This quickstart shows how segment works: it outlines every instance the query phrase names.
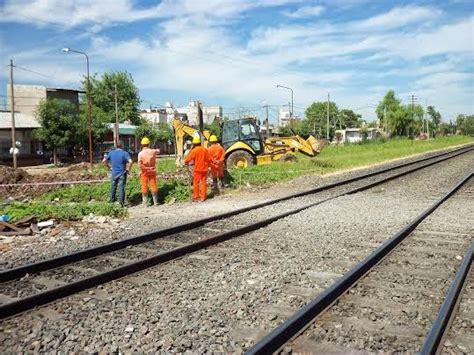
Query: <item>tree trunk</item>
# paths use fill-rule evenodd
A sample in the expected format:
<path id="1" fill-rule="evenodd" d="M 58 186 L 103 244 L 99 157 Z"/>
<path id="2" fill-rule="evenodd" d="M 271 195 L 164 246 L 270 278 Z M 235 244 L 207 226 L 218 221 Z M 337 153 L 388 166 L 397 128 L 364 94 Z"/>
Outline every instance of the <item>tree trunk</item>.
<path id="1" fill-rule="evenodd" d="M 54 165 L 58 165 L 57 156 L 57 149 L 55 148 L 53 148 L 53 163 Z"/>

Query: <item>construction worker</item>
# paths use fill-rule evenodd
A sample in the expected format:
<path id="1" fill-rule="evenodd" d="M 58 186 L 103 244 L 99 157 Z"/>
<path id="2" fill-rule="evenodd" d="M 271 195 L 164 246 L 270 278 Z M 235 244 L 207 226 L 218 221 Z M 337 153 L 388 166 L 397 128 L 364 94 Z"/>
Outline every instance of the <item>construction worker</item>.
<path id="1" fill-rule="evenodd" d="M 150 189 L 152 194 L 153 202 L 154 206 L 158 205 L 158 188 L 157 184 L 156 163 L 156 156 L 160 153 L 160 149 L 153 149 L 149 148 L 150 142 L 149 138 L 145 137 L 141 141 L 142 149 L 138 155 L 138 163 L 140 171 L 140 178 L 142 194 L 142 204 L 147 206 L 148 200 L 148 185 L 150 185 Z"/>
<path id="2" fill-rule="evenodd" d="M 187 165 L 192 162 L 194 162 L 193 179 L 193 201 L 199 201 L 197 200 L 205 201 L 207 197 L 207 176 L 209 164 L 209 156 L 207 148 L 201 146 L 201 139 L 199 135 L 194 136 L 192 141 L 193 145 L 193 148 L 190 153 L 185 159 L 184 163 Z"/>
<path id="3" fill-rule="evenodd" d="M 215 196 L 219 193 L 218 182 L 220 179 L 221 187 L 224 188 L 224 165 L 225 153 L 224 149 L 218 142 L 217 136 L 211 134 L 209 141 L 211 145 L 208 150 L 209 154 L 211 175 L 213 180 L 213 192 Z"/>
<path id="4" fill-rule="evenodd" d="M 125 200 L 125 188 L 127 177 L 130 173 L 133 162 L 131 158 L 129 153 L 123 150 L 123 142 L 119 141 L 117 144 L 117 148 L 108 153 L 109 154 L 104 155 L 103 164 L 108 167 L 111 172 L 111 191 L 110 202 L 112 203 L 116 201 L 116 191 L 118 186 L 119 192 L 119 202 L 121 206 L 124 206 Z"/>

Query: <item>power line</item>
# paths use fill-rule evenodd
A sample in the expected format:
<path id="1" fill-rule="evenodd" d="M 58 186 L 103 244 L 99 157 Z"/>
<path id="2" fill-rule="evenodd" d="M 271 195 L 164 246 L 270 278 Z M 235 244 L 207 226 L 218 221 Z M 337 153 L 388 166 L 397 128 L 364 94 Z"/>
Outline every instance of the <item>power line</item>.
<path id="1" fill-rule="evenodd" d="M 35 74 L 41 76 L 48 78 L 48 79 L 52 79 L 51 76 L 41 73 L 25 68 L 17 66 L 18 65 L 14 65 L 13 67 L 21 70 Z"/>

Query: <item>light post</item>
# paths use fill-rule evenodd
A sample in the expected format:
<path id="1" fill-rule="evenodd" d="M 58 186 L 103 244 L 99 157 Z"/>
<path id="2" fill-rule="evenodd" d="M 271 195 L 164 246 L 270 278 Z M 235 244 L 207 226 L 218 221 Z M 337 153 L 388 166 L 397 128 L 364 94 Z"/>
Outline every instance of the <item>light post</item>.
<path id="1" fill-rule="evenodd" d="M 283 88 L 287 89 L 291 91 L 291 104 L 290 119 L 293 118 L 294 107 L 293 104 L 293 89 L 282 85 L 280 85 L 279 84 L 275 86 L 278 88 Z"/>
<path id="2" fill-rule="evenodd" d="M 69 48 L 63 48 L 62 51 L 66 53 L 72 52 L 84 55 L 86 57 L 87 69 L 87 87 L 86 91 L 87 101 L 88 128 L 89 142 L 89 158 L 90 166 L 92 169 L 93 163 L 93 155 L 92 132 L 92 111 L 91 113 L 92 107 L 91 100 L 90 85 L 89 62 L 89 58 L 87 54 L 83 52 Z"/>

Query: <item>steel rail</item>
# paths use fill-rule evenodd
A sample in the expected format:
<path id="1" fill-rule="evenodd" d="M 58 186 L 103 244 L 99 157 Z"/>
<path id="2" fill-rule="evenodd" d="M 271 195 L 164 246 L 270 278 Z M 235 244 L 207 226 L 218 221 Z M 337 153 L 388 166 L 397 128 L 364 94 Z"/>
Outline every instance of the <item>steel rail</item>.
<path id="1" fill-rule="evenodd" d="M 459 189 L 471 178 L 474 172 L 470 172 L 447 193 L 411 222 L 369 255 L 314 299 L 300 309 L 288 319 L 259 341 L 245 353 L 248 355 L 259 354 L 269 354 L 277 351 L 289 341 L 296 336 L 303 330 L 319 315 L 335 302 L 355 284 L 396 247 L 426 218 Z"/>
<path id="2" fill-rule="evenodd" d="M 0 283 L 14 280 L 22 277 L 27 274 L 33 274 L 48 270 L 115 251 L 161 238 L 177 233 L 194 229 L 211 222 L 227 218 L 253 210 L 271 205 L 291 199 L 317 193 L 354 182 L 426 161 L 455 154 L 447 159 L 471 151 L 474 147 L 474 145 L 471 144 L 463 147 L 413 161 L 396 165 L 388 168 L 339 181 L 305 191 L 228 212 L 187 223 L 145 234 L 105 244 L 74 252 L 61 256 L 29 264 L 6 270 L 0 271 Z"/>
<path id="3" fill-rule="evenodd" d="M 215 236 L 165 252 L 137 261 L 126 264 L 105 272 L 95 275 L 27 297 L 0 306 L 0 319 L 5 318 L 73 294 L 151 267 L 183 256 L 188 254 L 222 242 L 245 234 L 266 226 L 278 220 L 339 197 L 369 189 L 374 186 L 393 180 L 397 178 L 422 169 L 461 154 L 464 152 L 458 152 L 457 154 L 439 159 L 411 169 L 382 179 L 374 183 L 370 183 L 358 188 L 325 199 L 281 214 L 231 231 L 225 232 Z"/>
<path id="4" fill-rule="evenodd" d="M 457 271 L 453 281 L 448 291 L 444 301 L 440 308 L 438 315 L 431 328 L 420 351 L 420 355 L 426 355 L 437 354 L 444 336 L 449 328 L 448 326 L 453 317 L 456 306 L 462 292 L 463 288 L 471 267 L 474 254 L 474 242 L 472 242 L 470 247 L 466 253 L 463 261 Z"/>

